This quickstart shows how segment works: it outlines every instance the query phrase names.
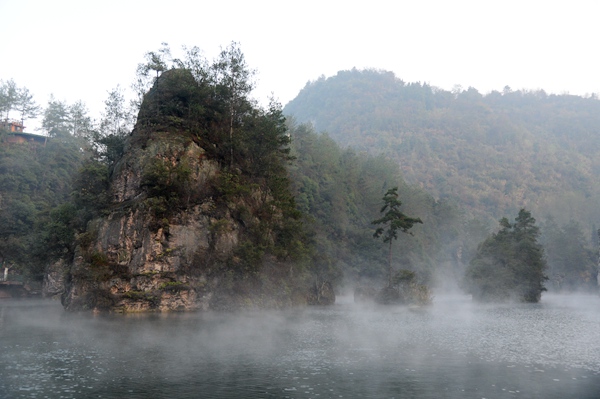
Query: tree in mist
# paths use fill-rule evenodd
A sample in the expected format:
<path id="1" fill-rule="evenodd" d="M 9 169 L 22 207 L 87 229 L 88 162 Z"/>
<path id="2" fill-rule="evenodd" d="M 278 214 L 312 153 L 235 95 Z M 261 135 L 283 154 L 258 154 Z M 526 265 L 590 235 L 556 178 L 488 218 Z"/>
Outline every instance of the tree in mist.
<path id="1" fill-rule="evenodd" d="M 318 134 L 310 124 L 295 125 L 293 121 L 289 121 L 294 161 L 289 168 L 298 208 L 310 217 L 305 224 L 309 229 L 319 258 L 314 261 L 322 265 L 322 270 L 328 268 L 332 279 L 343 274 L 346 279 L 355 280 L 361 285 L 367 287 L 382 279 L 388 281 L 388 252 L 382 249 L 382 243 L 386 250 L 388 243 L 373 239 L 373 226 L 370 221 L 380 217 L 381 199 L 381 187 L 398 186 L 398 194 L 402 201 L 402 210 L 409 215 L 418 215 L 428 222 L 419 229 L 418 239 L 397 240 L 392 251 L 395 259 L 401 254 L 401 263 L 416 273 L 414 282 L 428 283 L 434 273 L 450 280 L 464 274 L 464 266 L 459 258 L 464 253 L 465 258 L 477 248 L 465 244 L 471 242 L 466 231 L 469 225 L 464 216 L 453 203 L 435 199 L 421 188 L 405 183 L 397 164 L 383 156 L 374 156 L 347 148 L 343 149 L 331 139 L 327 133 Z M 471 233 L 479 238 L 488 234 L 478 229 Z M 396 281 L 396 270 L 391 277 Z"/>
<path id="2" fill-rule="evenodd" d="M 11 79 L 7 81 L 0 81 L 0 116 L 7 120 L 9 119 L 11 110 L 14 110 L 18 101 L 18 88 L 14 80 Z"/>
<path id="3" fill-rule="evenodd" d="M 548 265 L 548 274 L 552 289 L 560 291 L 568 291 L 597 289 L 596 276 L 597 276 L 596 263 L 597 253 L 586 239 L 580 224 L 572 220 L 565 225 L 559 226 L 550 216 L 543 226 L 544 233 L 542 238 Z"/>
<path id="4" fill-rule="evenodd" d="M 46 131 L 49 137 L 62 137 L 70 135 L 70 118 L 69 107 L 65 101 L 58 100 L 52 95 L 51 95 L 47 105 L 43 112 L 42 128 Z"/>
<path id="5" fill-rule="evenodd" d="M 70 121 L 73 136 L 77 137 L 81 137 L 90 140 L 93 132 L 95 128 L 94 126 L 94 122 L 89 115 L 89 111 L 87 107 L 83 101 L 78 101 L 69 107 Z"/>
<path id="6" fill-rule="evenodd" d="M 26 119 L 36 118 L 40 111 L 40 106 L 38 106 L 34 100 L 32 95 L 27 88 L 24 87 L 19 89 L 17 94 L 16 109 L 20 116 L 21 124 L 23 124 Z"/>
<path id="7" fill-rule="evenodd" d="M 4 117 L 5 120 L 9 120 L 11 111 L 16 111 L 18 114 L 22 124 L 28 119 L 37 117 L 40 111 L 40 107 L 36 103 L 33 98 L 33 96 L 26 87 L 18 87 L 14 81 L 11 79 L 7 81 L 0 81 L 0 117 Z"/>
<path id="8" fill-rule="evenodd" d="M 376 225 L 380 224 L 384 226 L 378 227 L 373 235 L 376 238 L 383 237 L 383 243 L 389 243 L 388 258 L 388 284 L 390 288 L 393 286 L 392 261 L 392 242 L 398 238 L 398 230 L 404 233 L 413 234 L 408 231 L 416 223 L 422 223 L 421 218 L 413 218 L 406 215 L 399 210 L 402 204 L 398 197 L 398 187 L 394 187 L 387 191 L 383 198 L 384 204 L 379 212 L 384 214 L 382 217 L 371 222 Z"/>
<path id="9" fill-rule="evenodd" d="M 436 198 L 453 198 L 472 216 L 486 219 L 504 214 L 520 201 L 523 194 L 544 213 L 550 212 L 557 217 L 569 208 L 573 218 L 587 228 L 589 221 L 600 219 L 598 174 L 587 166 L 600 157 L 600 135 L 596 134 L 600 125 L 600 102 L 597 98 L 549 94 L 540 89 L 534 91 L 503 89 L 483 95 L 465 87 L 449 91 L 424 85 L 404 83 L 390 72 L 373 70 L 339 71 L 335 76 L 319 79 L 309 83 L 285 107 L 286 114 L 293 114 L 298 123 L 310 122 L 320 131 L 327 131 L 331 138 L 342 145 L 371 153 L 383 153 L 399 164 L 407 181 L 417 182 Z"/>
<path id="10" fill-rule="evenodd" d="M 247 234 L 240 245 L 238 255 L 241 260 L 236 267 L 241 270 L 252 270 L 258 266 L 263 254 L 270 253 L 279 258 L 302 257 L 304 251 L 300 216 L 290 191 L 286 165 L 290 159 L 290 139 L 280 104 L 272 101 L 267 108 L 260 107 L 249 98 L 253 85 L 250 81 L 252 74 L 238 45 L 233 42 L 209 63 L 195 46 L 186 50 L 186 59 L 174 61 L 166 44 L 158 51 L 146 53 L 145 62 L 138 65 L 137 87 L 140 91 L 140 107 L 137 124 L 141 134 L 146 134 L 160 127 L 161 131 L 184 136 L 194 141 L 205 150 L 205 157 L 219 163 L 223 169 L 214 183 L 214 200 L 231 206 L 249 193 L 258 192 L 263 197 L 256 222 L 246 222 Z M 170 164 L 156 158 L 144 171 L 142 185 L 161 217 L 165 217 L 179 209 L 187 206 L 202 195 L 190 183 L 191 170 L 187 164 Z M 118 136 L 113 124 L 106 124 L 107 129 L 101 129 L 102 134 L 110 133 L 99 140 L 107 151 L 100 160 L 104 162 L 114 159 L 110 149 L 115 148 L 107 139 Z M 86 172 L 102 177 L 101 169 L 92 164 Z M 107 102 L 107 115 L 117 101 Z M 86 196 L 81 196 L 82 203 L 87 204 Z M 243 214 L 248 210 L 239 210 Z"/>
<path id="11" fill-rule="evenodd" d="M 513 224 L 506 217 L 500 220 L 500 230 L 487 238 L 481 243 L 474 257 L 470 262 L 465 274 L 466 290 L 477 300 L 503 300 L 514 299 L 526 302 L 539 302 L 542 292 L 546 290 L 543 283 L 547 279 L 545 272 L 547 266 L 542 245 L 538 243 L 539 229 L 535 224 L 535 220 L 527 210 L 521 209 Z"/>
<path id="12" fill-rule="evenodd" d="M 130 107 L 126 104 L 124 90 L 118 85 L 113 89 L 108 92 L 108 97 L 104 102 L 105 106 L 98 129 L 93 129 L 90 137 L 96 160 L 105 164 L 111 166 L 122 156 L 125 144 L 125 139 L 133 128 L 134 119 L 133 112 Z"/>
<path id="13" fill-rule="evenodd" d="M 144 96 L 158 80 L 161 74 L 170 69 L 173 68 L 173 61 L 171 55 L 171 51 L 168 43 L 163 42 L 158 50 L 146 52 L 144 56 L 145 62 L 137 64 L 136 77 L 132 87 L 137 96 L 136 100 L 132 101 L 132 108 L 139 110 Z"/>
<path id="14" fill-rule="evenodd" d="M 183 46 L 183 50 L 185 54 L 185 58 L 181 59 L 174 59 L 173 62 L 176 68 L 184 69 L 191 72 L 198 85 L 201 86 L 211 80 L 211 75 L 209 63 L 200 48 L 196 46 L 189 47 Z"/>
<path id="15" fill-rule="evenodd" d="M 84 159 L 87 155 L 76 140 L 50 139 L 44 146 L 35 143 L 13 144 L 0 142 L 0 256 L 4 258 L 5 265 L 10 265 L 11 271 L 23 275 L 26 279 L 42 280 L 44 267 L 60 256 L 64 255 L 66 250 L 74 241 L 74 233 L 70 231 L 69 218 L 76 215 L 67 205 L 72 191 L 72 179 Z"/>
<path id="16" fill-rule="evenodd" d="M 132 112 L 126 104 L 124 90 L 118 85 L 108 92 L 108 97 L 104 102 L 105 106 L 100 123 L 100 129 L 104 136 L 112 135 L 122 137 L 126 136 L 132 129 Z"/>
<path id="17" fill-rule="evenodd" d="M 219 57 L 213 65 L 214 76 L 220 95 L 227 104 L 228 108 L 229 129 L 230 165 L 233 165 L 234 149 L 234 131 L 239 125 L 241 120 L 241 116 L 252 108 L 248 97 L 254 86 L 252 79 L 255 73 L 246 63 L 244 55 L 241 50 L 238 43 L 232 42 L 229 46 L 222 50 Z"/>

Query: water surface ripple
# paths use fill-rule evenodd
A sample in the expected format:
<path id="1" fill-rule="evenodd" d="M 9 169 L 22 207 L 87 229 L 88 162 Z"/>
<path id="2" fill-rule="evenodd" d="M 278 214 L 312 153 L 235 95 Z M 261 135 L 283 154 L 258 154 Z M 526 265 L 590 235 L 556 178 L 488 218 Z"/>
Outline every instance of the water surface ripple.
<path id="1" fill-rule="evenodd" d="M 433 306 L 427 308 L 358 306 L 344 297 L 334 307 L 231 313 L 200 313 L 98 316 L 65 313 L 58 303 L 42 301 L 0 301 L 0 398 L 379 398 L 600 398 L 600 298 L 596 296 L 544 296 L 540 304 L 478 305 L 461 295 L 437 297 Z"/>

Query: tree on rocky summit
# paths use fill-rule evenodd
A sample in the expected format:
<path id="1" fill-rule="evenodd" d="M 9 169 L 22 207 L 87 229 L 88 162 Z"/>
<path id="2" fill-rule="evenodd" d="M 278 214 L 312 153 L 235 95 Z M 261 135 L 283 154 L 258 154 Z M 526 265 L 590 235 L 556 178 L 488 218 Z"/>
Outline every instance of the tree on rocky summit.
<path id="1" fill-rule="evenodd" d="M 502 218 L 500 222 L 501 230 L 487 238 L 480 245 L 465 274 L 466 289 L 476 300 L 500 300 L 515 299 L 525 302 L 538 302 L 542 292 L 546 290 L 544 286 L 546 265 L 543 248 L 538 242 L 539 229 L 535 224 L 535 220 L 529 211 L 521 209 L 514 223 L 510 223 L 507 218 Z"/>
<path id="2" fill-rule="evenodd" d="M 376 238 L 383 236 L 384 243 L 389 243 L 388 262 L 388 284 L 390 288 L 393 286 L 392 265 L 392 242 L 398 238 L 398 231 L 411 234 L 408 230 L 416 223 L 422 223 L 421 218 L 414 218 L 407 216 L 400 211 L 401 202 L 398 198 L 398 187 L 394 187 L 387 191 L 383 198 L 384 204 L 379 212 L 384 214 L 382 217 L 373 221 L 372 224 L 380 224 L 384 226 L 377 228 L 373 236 Z"/>
<path id="3" fill-rule="evenodd" d="M 232 42 L 229 46 L 222 50 L 218 58 L 213 65 L 214 77 L 217 84 L 219 94 L 228 105 L 230 161 L 230 166 L 233 166 L 234 148 L 234 132 L 239 126 L 244 114 L 252 109 L 249 99 L 249 95 L 254 87 L 253 78 L 255 71 L 249 68 L 246 62 L 238 43 Z"/>
<path id="4" fill-rule="evenodd" d="M 136 79 L 132 85 L 133 89 L 137 95 L 137 99 L 133 100 L 131 105 L 134 109 L 139 110 L 145 94 L 149 91 L 152 86 L 157 83 L 159 78 L 162 73 L 172 68 L 173 61 L 171 55 L 171 51 L 168 43 L 162 42 L 160 50 L 147 52 L 145 55 L 146 62 L 138 64 L 136 72 Z"/>

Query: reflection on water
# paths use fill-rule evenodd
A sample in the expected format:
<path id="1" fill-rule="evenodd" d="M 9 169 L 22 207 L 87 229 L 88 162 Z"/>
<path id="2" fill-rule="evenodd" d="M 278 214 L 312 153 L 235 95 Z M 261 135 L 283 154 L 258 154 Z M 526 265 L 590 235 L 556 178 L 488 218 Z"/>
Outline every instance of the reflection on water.
<path id="1" fill-rule="evenodd" d="M 433 306 L 426 309 L 398 307 L 357 307 L 348 300 L 330 308 L 315 308 L 270 312 L 168 314 L 100 316 L 64 313 L 58 303 L 33 301 L 0 301 L 0 398 L 236 398 L 341 398 L 600 398 L 600 299 L 596 296 L 545 296 L 540 304 L 506 305 L 476 305 L 463 296 L 437 298 Z"/>

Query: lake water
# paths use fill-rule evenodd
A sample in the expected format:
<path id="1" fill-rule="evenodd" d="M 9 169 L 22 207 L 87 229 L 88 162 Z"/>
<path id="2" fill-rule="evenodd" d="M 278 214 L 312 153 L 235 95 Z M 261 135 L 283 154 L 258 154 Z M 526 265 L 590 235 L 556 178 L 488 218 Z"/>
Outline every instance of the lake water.
<path id="1" fill-rule="evenodd" d="M 358 306 L 343 297 L 336 306 L 265 312 L 120 315 L 66 314 L 58 303 L 46 301 L 0 301 L 0 398 L 459 398 L 600 398 L 600 297 L 591 296 L 543 296 L 541 304 L 477 305 L 464 296 L 439 296 L 430 308 Z"/>

